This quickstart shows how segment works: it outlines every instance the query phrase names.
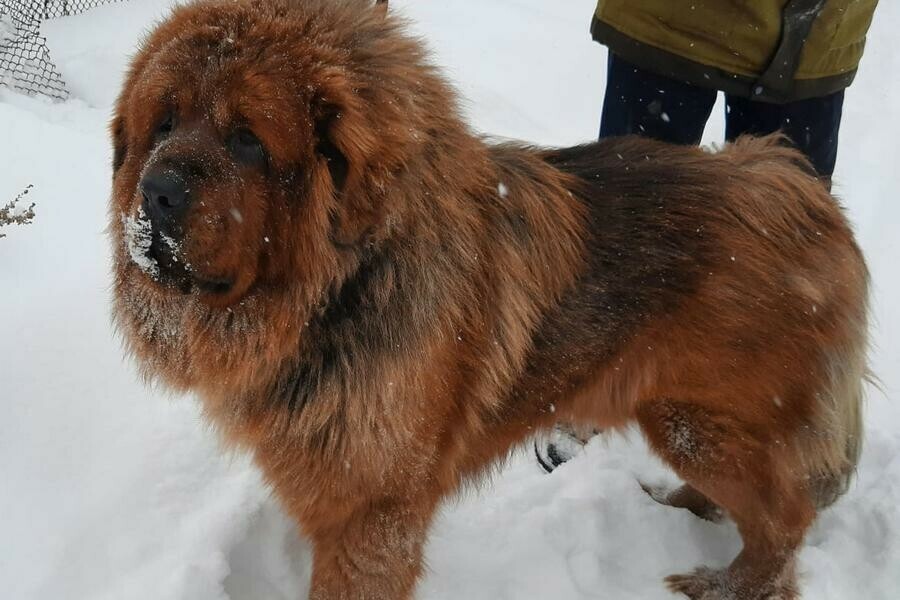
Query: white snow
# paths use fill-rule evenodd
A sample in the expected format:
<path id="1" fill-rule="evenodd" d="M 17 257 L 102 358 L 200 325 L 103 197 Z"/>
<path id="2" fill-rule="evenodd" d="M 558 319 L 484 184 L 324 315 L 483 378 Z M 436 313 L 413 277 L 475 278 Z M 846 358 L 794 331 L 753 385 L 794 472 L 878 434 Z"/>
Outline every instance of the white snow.
<path id="1" fill-rule="evenodd" d="M 30 184 L 38 215 L 33 224 L 5 229 L 0 248 L 0 592 L 7 599 L 213 600 L 298 599 L 308 584 L 311 554 L 245 457 L 222 454 L 193 401 L 144 387 L 123 353 L 109 322 L 110 268 L 106 228 L 111 156 L 106 129 L 124 65 L 136 39 L 169 4 L 163 0 L 131 0 L 44 25 L 51 51 L 74 95 L 61 105 L 0 90 L 0 205 Z M 733 524 L 712 524 L 657 504 L 640 489 L 639 480 L 655 487 L 676 482 L 636 436 L 592 441 L 583 453 L 547 477 L 526 448 L 487 485 L 447 504 L 433 529 L 427 549 L 428 570 L 417 595 L 426 600 L 581 599 L 666 600 L 661 577 L 702 564 L 724 565 L 740 547 Z M 805 598 L 819 600 L 888 600 L 900 597 L 900 368 L 900 283 L 897 278 L 900 181 L 896 148 L 900 133 L 900 52 L 893 40 L 900 21 L 900 5 L 883 1 L 878 10 L 859 78 L 847 95 L 836 183 L 868 257 L 874 280 L 873 367 L 885 390 L 870 389 L 867 413 L 867 439 L 858 477 L 847 496 L 821 517 L 808 536 L 799 563 Z M 586 32 L 595 0 L 514 0 L 437 2 L 391 0 L 391 9 L 407 13 L 466 98 L 465 111 L 478 131 L 545 144 L 569 144 L 591 140 L 597 132 L 606 55 Z M 716 116 L 705 139 L 720 140 L 724 124 Z"/>
<path id="2" fill-rule="evenodd" d="M 155 259 L 148 255 L 152 242 L 153 231 L 151 222 L 141 205 L 137 211 L 137 215 L 121 215 L 121 221 L 124 232 L 124 239 L 131 259 L 142 271 L 154 278 L 159 276 L 159 267 Z M 175 244 L 173 239 L 170 244 L 174 248 Z"/>
<path id="3" fill-rule="evenodd" d="M 160 238 L 166 245 L 169 249 L 171 253 L 172 259 L 175 263 L 179 262 L 182 250 L 182 245 L 172 237 L 164 233 L 160 233 Z"/>

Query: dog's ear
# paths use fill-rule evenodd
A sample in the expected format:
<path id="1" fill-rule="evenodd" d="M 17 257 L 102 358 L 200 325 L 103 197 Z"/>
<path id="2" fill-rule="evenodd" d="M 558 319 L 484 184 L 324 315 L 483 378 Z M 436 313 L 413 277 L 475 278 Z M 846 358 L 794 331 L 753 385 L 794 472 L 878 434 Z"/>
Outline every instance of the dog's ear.
<path id="1" fill-rule="evenodd" d="M 375 9 L 376 13 L 385 16 L 388 11 L 388 0 L 375 0 Z"/>
<path id="2" fill-rule="evenodd" d="M 414 103 L 401 99 L 396 89 L 384 82 L 373 83 L 341 67 L 329 67 L 320 72 L 312 114 L 316 135 L 316 152 L 320 165 L 327 164 L 335 197 L 332 207 L 333 237 L 337 243 L 356 245 L 379 238 L 386 230 L 388 223 L 387 215 L 395 208 L 390 190 L 392 178 L 402 171 L 410 151 L 410 146 L 417 143 L 416 132 L 405 126 L 396 126 L 410 116 L 403 112 L 406 107 L 414 107 Z"/>
<path id="3" fill-rule="evenodd" d="M 127 154 L 127 142 L 124 127 L 124 122 L 123 117 L 116 115 L 110 124 L 110 133 L 112 138 L 113 148 L 113 154 L 112 163 L 113 173 L 115 174 L 124 162 Z"/>
<path id="4" fill-rule="evenodd" d="M 340 194 L 346 186 L 349 169 L 348 158 L 338 146 L 335 140 L 335 121 L 341 118 L 341 113 L 333 110 L 318 119 L 315 127 L 316 143 L 316 152 L 326 163 L 335 191 Z"/>
<path id="5" fill-rule="evenodd" d="M 330 217 L 332 230 L 331 237 L 336 246 L 344 248 L 357 247 L 365 242 L 371 232 L 377 229 L 378 217 L 367 176 L 373 160 L 372 152 L 377 148 L 375 135 L 368 123 L 360 116 L 366 113 L 359 104 L 360 100 L 345 88 L 346 81 L 339 75 L 330 78 L 328 88 L 322 90 L 321 102 L 315 108 L 315 150 L 317 159 L 326 165 L 334 196 Z"/>

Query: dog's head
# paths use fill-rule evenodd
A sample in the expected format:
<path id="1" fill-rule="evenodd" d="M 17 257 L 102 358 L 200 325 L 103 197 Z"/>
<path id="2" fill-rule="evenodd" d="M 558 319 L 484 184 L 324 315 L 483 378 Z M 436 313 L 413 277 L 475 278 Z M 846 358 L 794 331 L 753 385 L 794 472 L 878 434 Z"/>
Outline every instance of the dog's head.
<path id="1" fill-rule="evenodd" d="M 302 321 L 304 308 L 296 303 L 298 292 L 310 305 L 352 269 L 366 248 L 384 238 L 403 218 L 405 195 L 395 191 L 398 178 L 424 154 L 421 147 L 434 137 L 433 114 L 454 118 L 452 94 L 425 61 L 422 45 L 400 32 L 400 24 L 366 0 L 208 0 L 177 8 L 146 40 L 133 61 L 112 122 L 114 176 L 110 227 L 114 248 L 116 318 L 137 354 L 157 360 L 188 360 L 202 348 L 224 355 L 227 331 L 241 316 L 268 319 L 266 327 L 294 327 L 285 318 L 263 310 L 292 293 L 293 310 Z"/>
<path id="2" fill-rule="evenodd" d="M 209 305 L 224 307 L 235 303 L 255 286 L 307 279 L 334 259 L 331 255 L 378 233 L 386 220 L 385 186 L 419 137 L 413 75 L 421 58 L 419 46 L 396 33 L 396 26 L 367 1 L 260 1 L 204 2 L 180 8 L 150 36 L 135 59 L 112 124 L 114 180 L 112 228 L 119 268 L 162 294 L 193 294 Z"/>

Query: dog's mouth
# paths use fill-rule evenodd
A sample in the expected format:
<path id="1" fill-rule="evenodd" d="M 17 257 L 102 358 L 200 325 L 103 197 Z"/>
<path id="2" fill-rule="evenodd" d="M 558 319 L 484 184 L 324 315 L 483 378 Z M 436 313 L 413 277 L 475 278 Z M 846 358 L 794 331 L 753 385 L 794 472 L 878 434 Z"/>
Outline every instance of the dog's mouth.
<path id="1" fill-rule="evenodd" d="M 122 218 L 125 235 L 125 243 L 132 262 L 146 275 L 161 286 L 175 289 L 184 294 L 197 292 L 218 296 L 226 295 L 234 289 L 234 280 L 227 277 L 212 277 L 198 273 L 185 258 L 181 244 L 173 234 L 168 234 L 153 226 L 142 210 L 138 209 L 135 215 Z"/>
<path id="2" fill-rule="evenodd" d="M 224 296 L 231 292 L 234 286 L 234 280 L 222 278 L 216 279 L 204 279 L 196 277 L 192 277 L 192 282 L 199 291 L 210 294 L 220 296 Z"/>
<path id="3" fill-rule="evenodd" d="M 152 244 L 148 253 L 149 257 L 156 262 L 159 267 L 159 274 L 156 281 L 162 285 L 176 289 L 183 294 L 198 292 L 215 296 L 224 296 L 231 292 L 234 286 L 234 281 L 226 277 L 211 277 L 199 274 L 192 269 L 191 265 L 169 249 L 167 242 L 164 241 L 160 244 Z"/>

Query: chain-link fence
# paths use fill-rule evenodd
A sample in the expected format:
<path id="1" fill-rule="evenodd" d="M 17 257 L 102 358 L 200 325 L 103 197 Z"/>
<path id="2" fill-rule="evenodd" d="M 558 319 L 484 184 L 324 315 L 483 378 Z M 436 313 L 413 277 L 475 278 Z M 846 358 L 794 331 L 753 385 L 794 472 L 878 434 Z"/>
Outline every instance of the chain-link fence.
<path id="1" fill-rule="evenodd" d="M 120 0 L 0 0 L 0 86 L 6 86 L 31 94 L 40 94 L 59 99 L 67 99 L 68 93 L 64 81 L 51 59 L 45 38 L 41 34 L 40 27 L 43 20 L 81 13 L 93 7 Z"/>

